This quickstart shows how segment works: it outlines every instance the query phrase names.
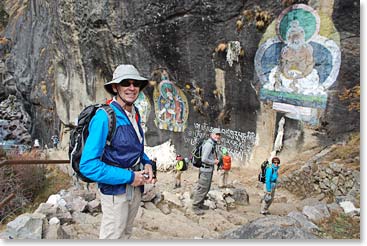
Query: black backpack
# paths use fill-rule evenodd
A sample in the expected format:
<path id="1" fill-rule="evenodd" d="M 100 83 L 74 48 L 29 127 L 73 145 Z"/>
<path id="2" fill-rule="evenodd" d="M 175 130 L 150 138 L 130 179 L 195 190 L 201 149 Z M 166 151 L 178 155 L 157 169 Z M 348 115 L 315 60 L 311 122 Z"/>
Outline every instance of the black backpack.
<path id="1" fill-rule="evenodd" d="M 261 168 L 260 172 L 258 176 L 258 181 L 263 182 L 261 183 L 265 183 L 265 180 L 266 176 L 265 178 L 266 171 L 266 167 L 267 167 L 269 163 L 267 160 L 262 163 L 260 168 Z"/>
<path id="2" fill-rule="evenodd" d="M 69 149 L 69 157 L 71 166 L 75 173 L 78 178 L 85 182 L 90 183 L 96 182 L 84 176 L 80 171 L 79 166 L 81 157 L 84 147 L 86 141 L 89 134 L 88 128 L 91 120 L 93 116 L 94 116 L 98 109 L 102 109 L 107 113 L 108 117 L 108 125 L 109 127 L 106 145 L 110 145 L 116 129 L 116 116 L 114 111 L 109 105 L 105 104 L 96 104 L 88 106 L 82 110 L 78 117 L 78 123 L 76 127 L 72 130 L 70 134 Z"/>
<path id="3" fill-rule="evenodd" d="M 201 139 L 201 141 L 200 139 L 193 150 L 192 149 L 191 156 L 191 163 L 192 163 L 194 167 L 200 168 L 202 164 L 201 155 L 202 157 L 202 147 L 205 141 L 205 139 Z"/>
<path id="4" fill-rule="evenodd" d="M 183 161 L 183 166 L 181 170 L 179 171 L 186 171 L 188 168 L 188 163 L 184 160 L 186 159 L 181 160 Z"/>

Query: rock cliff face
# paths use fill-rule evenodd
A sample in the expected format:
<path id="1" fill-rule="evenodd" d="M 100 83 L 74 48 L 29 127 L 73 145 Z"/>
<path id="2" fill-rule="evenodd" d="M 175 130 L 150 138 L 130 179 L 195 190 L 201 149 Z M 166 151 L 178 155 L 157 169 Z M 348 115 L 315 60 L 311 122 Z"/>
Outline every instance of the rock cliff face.
<path id="1" fill-rule="evenodd" d="M 334 138 L 359 129 L 359 111 L 348 111 L 349 101 L 340 101 L 339 96 L 344 88 L 349 89 L 359 84 L 359 36 L 359 1 L 327 1 L 321 0 L 299 1 L 246 0 L 242 1 L 124 1 L 64 0 L 60 1 L 42 0 L 6 0 L 3 7 L 9 17 L 7 25 L 2 34 L 10 43 L 0 46 L 4 68 L 1 73 L 1 101 L 11 94 L 16 95 L 31 117 L 31 125 L 28 130 L 32 137 L 42 139 L 46 142 L 56 133 L 63 137 L 83 107 L 96 102 L 103 102 L 109 97 L 103 89 L 103 84 L 111 79 L 114 68 L 121 63 L 132 63 L 153 82 L 145 91 L 140 106 L 146 126 L 146 141 L 149 146 L 160 144 L 171 138 L 179 153 L 188 154 L 195 142 L 214 126 L 222 127 L 223 143 L 238 162 L 245 163 L 255 154 L 269 154 L 276 135 L 277 123 L 284 114 L 290 121 L 286 120 L 284 138 L 290 145 L 285 147 L 292 148 L 295 142 L 304 148 L 310 140 L 305 135 L 305 128 L 316 129 Z M 304 72 L 294 87 L 290 84 L 285 91 L 278 90 L 275 84 L 272 92 L 262 90 L 268 80 L 272 83 L 271 67 L 282 64 L 280 50 L 289 45 L 290 16 L 294 16 L 303 30 L 307 44 L 313 48 L 311 67 L 316 74 Z M 300 86 L 302 79 L 320 84 L 322 96 L 312 99 L 312 105 L 305 103 L 310 97 Z M 307 111 L 302 117 L 292 117 L 290 111 L 284 111 L 284 104 L 296 107 L 296 113 Z M 305 23 L 314 27 L 312 39 L 308 36 L 311 32 Z M 325 139 L 325 134 L 320 134 L 317 141 Z M 284 87 L 288 80 L 280 77 Z M 168 91 L 174 95 L 174 100 L 168 97 Z M 320 60 L 320 57 L 329 57 L 329 61 Z M 269 42 L 277 48 L 270 50 Z M 329 48 L 329 40 L 336 44 Z M 284 101 L 285 96 L 289 96 L 292 100 Z M 254 151 L 260 147 L 264 148 L 258 152 Z M 308 16 L 306 21 L 302 21 L 304 16 Z"/>

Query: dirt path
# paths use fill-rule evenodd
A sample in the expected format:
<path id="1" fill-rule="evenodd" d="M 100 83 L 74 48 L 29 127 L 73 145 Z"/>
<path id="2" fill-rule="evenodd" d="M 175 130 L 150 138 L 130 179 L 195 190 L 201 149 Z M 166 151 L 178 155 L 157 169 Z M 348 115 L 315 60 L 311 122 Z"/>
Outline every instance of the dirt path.
<path id="1" fill-rule="evenodd" d="M 257 170 L 233 168 L 230 173 L 229 177 L 230 183 L 239 188 L 245 188 L 250 198 L 250 205 L 239 205 L 227 211 L 221 209 L 209 210 L 202 216 L 197 216 L 191 212 L 190 206 L 184 207 L 170 207 L 171 212 L 166 214 L 153 205 L 140 210 L 136 220 L 133 236 L 134 239 L 182 239 L 205 238 L 216 238 L 226 230 L 232 229 L 263 216 L 259 213 L 260 209 L 260 200 L 263 193 L 263 185 L 257 181 Z M 172 171 L 168 172 L 159 172 L 156 187 L 160 192 L 167 191 L 180 196 L 184 196 L 188 193 L 190 194 L 197 179 L 198 169 L 192 167 L 182 175 L 182 188 L 174 189 L 174 175 Z M 288 193 L 286 190 L 280 188 L 277 192 L 273 203 L 270 209 L 271 214 L 276 215 L 286 215 L 292 211 L 297 210 L 297 205 L 289 201 L 297 201 L 297 198 Z M 218 189 L 218 185 L 219 173 L 215 171 L 211 189 Z"/>
<path id="2" fill-rule="evenodd" d="M 254 169 L 233 167 L 229 174 L 229 183 L 238 188 L 244 188 L 249 196 L 250 205 L 237 205 L 233 208 L 227 211 L 222 209 L 208 210 L 204 215 L 200 216 L 195 215 L 191 210 L 191 205 L 186 203 L 184 207 L 171 204 L 163 209 L 159 203 L 157 208 L 153 203 L 145 203 L 145 206 L 141 208 L 134 222 L 134 229 L 132 239 L 182 239 L 217 238 L 224 232 L 264 216 L 260 214 L 260 201 L 263 194 L 263 184 L 257 181 L 258 169 Z M 178 189 L 174 189 L 174 173 L 171 171 L 164 172 L 158 170 L 158 181 L 154 188 L 162 193 L 169 192 L 180 197 L 189 197 L 198 178 L 198 169 L 192 166 L 182 174 L 182 187 Z M 271 215 L 287 215 L 289 212 L 297 210 L 297 203 L 299 203 L 299 198 L 295 197 L 285 189 L 279 188 L 276 193 L 274 201 L 270 208 Z M 94 230 L 79 234 L 78 237 L 91 239 L 98 238 L 99 230 L 99 225 L 97 225 Z M 218 190 L 219 173 L 214 171 L 213 181 L 211 186 L 211 190 Z M 61 151 L 50 151 L 50 156 L 60 158 L 64 158 L 66 154 Z"/>

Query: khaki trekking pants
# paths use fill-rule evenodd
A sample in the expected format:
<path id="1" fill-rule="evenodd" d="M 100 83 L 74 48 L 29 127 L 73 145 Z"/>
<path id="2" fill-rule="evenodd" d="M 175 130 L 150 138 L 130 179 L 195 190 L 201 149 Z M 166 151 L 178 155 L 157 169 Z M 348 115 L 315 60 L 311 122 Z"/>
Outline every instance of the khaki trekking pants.
<path id="1" fill-rule="evenodd" d="M 133 222 L 140 206 L 141 198 L 141 192 L 139 187 L 133 187 L 132 198 L 129 202 L 127 199 L 126 193 L 118 195 L 105 195 L 100 193 L 101 198 L 102 216 L 99 239 L 129 239 L 132 233 L 133 226 Z"/>
<path id="2" fill-rule="evenodd" d="M 228 179 L 229 171 L 223 170 L 219 170 L 219 188 L 223 188 L 227 186 L 228 184 Z"/>
<path id="3" fill-rule="evenodd" d="M 208 168 L 206 169 L 200 168 L 198 182 L 194 190 L 193 195 L 193 201 L 192 206 L 197 207 L 204 204 L 204 201 L 206 196 L 210 189 L 212 180 L 213 172 L 213 168 Z"/>
<path id="4" fill-rule="evenodd" d="M 175 185 L 181 185 L 181 180 L 182 172 L 184 171 L 180 171 L 176 170 L 175 179 Z"/>

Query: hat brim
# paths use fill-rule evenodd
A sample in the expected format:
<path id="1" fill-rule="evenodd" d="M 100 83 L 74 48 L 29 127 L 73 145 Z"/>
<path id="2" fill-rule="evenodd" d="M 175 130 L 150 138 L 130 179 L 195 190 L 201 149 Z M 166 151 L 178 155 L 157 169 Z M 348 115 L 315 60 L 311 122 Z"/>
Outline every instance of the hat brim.
<path id="1" fill-rule="evenodd" d="M 221 136 L 221 131 L 220 130 L 218 131 L 212 131 L 211 134 L 220 134 Z"/>
<path id="2" fill-rule="evenodd" d="M 125 75 L 117 78 L 104 84 L 104 86 L 105 90 L 110 94 L 114 95 L 118 94 L 114 92 L 112 86 L 112 84 L 117 84 L 121 82 L 123 80 L 129 79 L 141 81 L 143 82 L 141 86 L 140 87 L 140 91 L 142 91 L 148 84 L 148 79 L 145 78 L 140 76 L 134 75 Z"/>

